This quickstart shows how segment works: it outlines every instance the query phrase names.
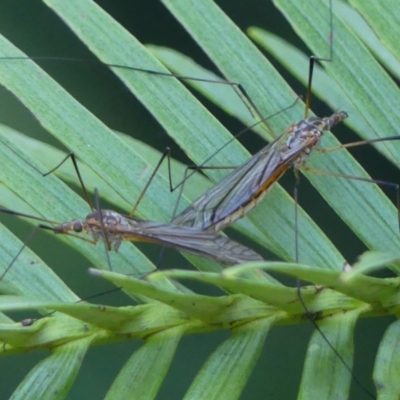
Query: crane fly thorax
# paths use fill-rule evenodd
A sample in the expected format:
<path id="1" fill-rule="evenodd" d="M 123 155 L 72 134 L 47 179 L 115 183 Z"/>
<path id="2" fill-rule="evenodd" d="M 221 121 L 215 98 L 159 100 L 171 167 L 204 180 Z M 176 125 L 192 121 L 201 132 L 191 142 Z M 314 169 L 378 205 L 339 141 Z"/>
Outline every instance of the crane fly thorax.
<path id="1" fill-rule="evenodd" d="M 117 216 L 111 211 L 107 210 L 103 210 L 99 211 L 97 210 L 93 212 L 89 214 L 88 214 L 85 220 L 87 226 L 93 229 L 100 229 L 102 224 L 103 224 L 105 229 L 114 228 L 117 224 Z"/>
<path id="2" fill-rule="evenodd" d="M 111 210 L 101 210 L 101 215 L 99 211 L 95 211 L 87 215 L 84 225 L 87 232 L 92 234 L 95 232 L 101 231 L 103 229 L 108 232 L 113 233 L 117 231 L 130 228 L 126 219 L 121 215 Z"/>
<path id="3" fill-rule="evenodd" d="M 95 241 L 102 239 L 106 236 L 106 241 L 117 251 L 123 239 L 123 232 L 130 228 L 126 218 L 116 212 L 109 210 L 103 210 L 99 211 L 97 210 L 87 215 L 84 224 L 84 229 L 86 233 L 90 234 Z"/>
<path id="4" fill-rule="evenodd" d="M 291 163 L 295 169 L 301 168 L 307 161 L 309 156 L 313 150 L 319 146 L 323 133 L 323 129 L 321 129 L 324 125 L 323 120 L 316 117 L 311 117 L 291 126 L 288 131 L 288 137 L 286 143 L 286 149 L 282 156 L 284 160 Z"/>
<path id="5" fill-rule="evenodd" d="M 320 144 L 324 131 L 328 131 L 334 126 L 349 116 L 346 112 L 337 112 L 328 117 L 321 118 L 315 117 L 310 117 L 291 126 L 288 131 L 288 137 L 286 143 L 286 150 L 282 157 L 293 165 L 294 169 L 299 169 L 304 166 L 313 150 L 315 150 Z"/>

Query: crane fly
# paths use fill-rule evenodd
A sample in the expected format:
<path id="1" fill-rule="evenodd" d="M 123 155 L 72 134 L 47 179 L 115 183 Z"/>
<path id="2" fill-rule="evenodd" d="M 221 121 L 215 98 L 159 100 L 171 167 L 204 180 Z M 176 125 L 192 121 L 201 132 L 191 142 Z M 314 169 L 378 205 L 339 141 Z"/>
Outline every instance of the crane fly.
<path id="1" fill-rule="evenodd" d="M 94 245 L 101 239 L 107 240 L 110 249 L 117 251 L 123 241 L 133 241 L 154 243 L 171 247 L 196 255 L 208 257 L 225 264 L 231 265 L 255 261 L 260 261 L 264 259 L 254 251 L 224 236 L 219 235 L 196 228 L 190 228 L 167 223 L 160 223 L 122 215 L 112 210 L 96 210 L 86 216 L 84 220 L 76 219 L 59 225 L 51 229 L 57 234 L 67 234 L 72 231 L 76 233 L 84 232 L 92 237 Z"/>

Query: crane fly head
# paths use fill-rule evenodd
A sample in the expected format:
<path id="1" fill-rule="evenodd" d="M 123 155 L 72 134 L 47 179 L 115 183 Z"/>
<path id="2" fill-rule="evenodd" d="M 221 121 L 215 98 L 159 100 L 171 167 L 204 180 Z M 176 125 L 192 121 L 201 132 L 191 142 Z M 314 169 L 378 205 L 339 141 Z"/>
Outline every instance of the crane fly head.
<path id="1" fill-rule="evenodd" d="M 84 224 L 82 220 L 76 219 L 71 221 L 63 223 L 57 226 L 53 229 L 55 233 L 61 233 L 59 234 L 68 233 L 72 231 L 78 233 L 82 232 L 85 229 Z"/>

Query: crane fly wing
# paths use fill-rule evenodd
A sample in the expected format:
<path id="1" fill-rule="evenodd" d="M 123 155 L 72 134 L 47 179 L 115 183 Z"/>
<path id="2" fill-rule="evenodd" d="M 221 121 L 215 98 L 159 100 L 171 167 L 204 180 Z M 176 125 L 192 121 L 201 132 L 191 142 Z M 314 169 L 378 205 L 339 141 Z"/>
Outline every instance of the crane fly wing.
<path id="1" fill-rule="evenodd" d="M 286 144 L 288 135 L 292 133 L 293 125 L 282 135 L 258 152 L 244 164 L 236 169 L 211 188 L 175 218 L 172 222 L 178 225 L 190 226 L 217 231 L 223 229 L 244 215 L 257 205 L 264 197 L 272 186 L 287 169 L 291 167 L 290 161 L 298 155 L 307 146 L 303 144 L 297 148 L 288 150 Z"/>
<path id="2" fill-rule="evenodd" d="M 237 264 L 255 261 L 263 261 L 263 259 L 259 254 L 247 247 L 226 237 L 210 232 L 195 228 L 180 226 L 172 224 L 166 224 L 135 219 L 129 219 L 131 227 L 129 230 L 119 230 L 119 232 L 125 240 L 129 240 L 146 241 L 169 246 L 200 256 L 206 256 L 226 264 Z"/>

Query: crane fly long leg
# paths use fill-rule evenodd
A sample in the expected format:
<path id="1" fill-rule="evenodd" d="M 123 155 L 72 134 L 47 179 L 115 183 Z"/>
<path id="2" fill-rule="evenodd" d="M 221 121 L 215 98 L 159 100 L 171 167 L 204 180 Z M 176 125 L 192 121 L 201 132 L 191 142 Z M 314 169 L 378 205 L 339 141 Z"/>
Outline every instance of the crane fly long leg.
<path id="1" fill-rule="evenodd" d="M 40 171 L 37 167 L 28 161 L 23 157 L 11 146 L 6 142 L 0 138 L 0 143 L 11 151 L 28 165 L 44 177 L 48 176 L 54 172 L 59 168 L 70 158 L 72 162 L 79 181 L 86 201 L 92 210 L 94 209 L 89 195 L 84 184 L 77 162 L 75 154 L 72 152 L 68 153 L 57 165 L 48 171 L 44 173 Z"/>
<path id="2" fill-rule="evenodd" d="M 24 241 L 23 245 L 18 252 L 13 258 L 9 264 L 1 274 L 0 277 L 0 282 L 2 281 L 4 277 L 12 267 L 17 259 L 23 251 L 32 238 L 34 237 L 36 233 L 39 228 L 39 226 L 36 226 Z"/>
<path id="3" fill-rule="evenodd" d="M 376 185 L 393 189 L 396 191 L 396 203 L 398 218 L 399 234 L 400 232 L 400 185 L 396 183 L 380 180 L 373 179 L 364 177 L 356 176 L 349 175 L 327 171 L 319 170 L 307 167 L 304 167 L 303 170 L 306 171 L 321 175 L 338 177 L 353 180 L 376 184 Z"/>
<path id="4" fill-rule="evenodd" d="M 320 153 L 327 153 L 343 149 L 365 145 L 374 143 L 378 143 L 386 141 L 391 141 L 400 140 L 400 135 L 393 135 L 395 136 L 390 136 L 388 137 L 371 139 L 358 141 L 350 143 L 342 144 L 339 145 L 334 147 L 317 149 Z"/>
<path id="5" fill-rule="evenodd" d="M 314 65 L 316 61 L 333 62 L 333 36 L 332 38 L 333 32 L 333 27 L 332 0 L 329 0 L 329 6 L 330 10 L 329 17 L 329 27 L 330 37 L 329 56 L 325 58 L 321 57 L 317 57 L 313 55 L 310 56 L 309 61 L 309 71 L 307 87 L 307 92 L 305 104 L 305 111 L 304 118 L 308 117 L 309 110 L 311 109 L 311 104 L 312 82 L 314 69 Z"/>

